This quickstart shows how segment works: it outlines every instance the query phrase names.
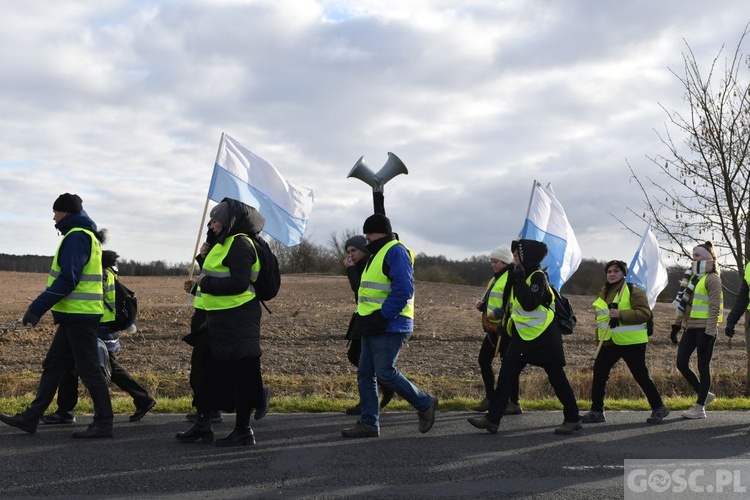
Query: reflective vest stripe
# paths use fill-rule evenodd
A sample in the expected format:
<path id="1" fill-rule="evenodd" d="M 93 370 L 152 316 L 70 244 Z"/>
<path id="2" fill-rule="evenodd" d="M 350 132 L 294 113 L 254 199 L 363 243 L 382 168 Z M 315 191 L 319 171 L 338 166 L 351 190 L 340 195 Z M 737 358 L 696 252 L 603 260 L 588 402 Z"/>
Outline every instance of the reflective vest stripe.
<path id="1" fill-rule="evenodd" d="M 691 306 L 690 314 L 690 318 L 697 319 L 708 319 L 710 311 L 710 308 L 708 292 L 706 284 L 707 275 L 704 274 L 696 284 Z M 723 321 L 723 290 L 720 296 L 720 305 L 718 318 L 718 322 Z"/>
<path id="2" fill-rule="evenodd" d="M 111 269 L 107 269 L 106 273 L 107 275 L 104 291 L 104 305 L 102 318 L 99 320 L 103 323 L 114 321 L 116 316 L 115 306 L 116 308 L 115 291 L 115 274 Z"/>
<path id="3" fill-rule="evenodd" d="M 645 323 L 632 325 L 619 325 L 614 328 L 609 328 L 609 308 L 607 303 L 599 296 L 593 303 L 596 312 L 597 328 L 597 339 L 611 340 L 614 344 L 621 345 L 627 345 L 640 344 L 648 342 L 648 337 L 647 328 Z M 632 310 L 630 289 L 626 283 L 623 283 L 622 288 L 616 297 L 617 307 L 620 311 Z"/>
<path id="4" fill-rule="evenodd" d="M 90 238 L 90 256 L 82 271 L 81 277 L 73 290 L 50 308 L 56 312 L 74 314 L 103 315 L 103 299 L 102 266 L 101 259 L 102 251 L 98 240 L 92 231 L 81 228 L 72 228 L 64 236 L 54 256 L 47 282 L 48 288 L 60 275 L 61 269 L 58 262 L 59 251 L 67 237 L 76 232 L 81 231 L 87 234 Z"/>
<path id="5" fill-rule="evenodd" d="M 247 238 L 254 250 L 255 246 L 252 240 L 248 235 L 241 233 L 227 237 L 222 244 L 215 244 L 207 256 L 202 269 L 203 275 L 219 278 L 226 278 L 231 276 L 230 270 L 222 262 L 227 256 L 235 238 L 240 237 Z M 255 290 L 252 281 L 245 291 L 235 295 L 221 296 L 217 296 L 201 291 L 199 300 L 197 294 L 194 304 L 198 301 L 202 302 L 203 309 L 210 311 L 231 309 L 251 301 L 255 298 Z M 251 280 L 255 275 L 256 280 L 260 269 L 260 259 L 256 257 L 256 259 L 251 268 Z"/>
<path id="6" fill-rule="evenodd" d="M 362 316 L 366 316 L 382 309 L 382 306 L 391 291 L 391 284 L 390 280 L 382 271 L 385 256 L 390 248 L 396 245 L 404 245 L 396 239 L 385 244 L 375 255 L 367 265 L 363 273 L 358 292 L 358 296 L 357 313 Z M 414 316 L 414 298 L 413 296 L 408 299 L 406 304 L 399 314 L 412 320 Z M 413 253 L 408 248 L 404 246 L 410 256 L 413 266 L 414 258 Z"/>
<path id="7" fill-rule="evenodd" d="M 511 335 L 514 326 L 522 340 L 529 341 L 533 340 L 541 335 L 553 321 L 554 317 L 554 313 L 553 309 L 545 307 L 541 304 L 533 311 L 523 310 L 512 289 L 510 299 L 512 304 L 511 311 L 511 321 L 508 322 L 508 331 Z M 527 285 L 531 285 L 531 279 L 534 274 L 541 271 L 538 270 L 531 273 L 526 280 Z"/>
<path id="8" fill-rule="evenodd" d="M 504 290 L 507 283 L 508 273 L 504 272 L 497 280 L 491 279 L 487 286 L 492 287 L 488 296 L 487 303 L 486 313 L 489 314 L 496 308 L 502 309 L 505 305 L 504 300 Z M 498 324 L 503 318 L 494 318 L 496 319 L 486 318 L 489 322 Z"/>

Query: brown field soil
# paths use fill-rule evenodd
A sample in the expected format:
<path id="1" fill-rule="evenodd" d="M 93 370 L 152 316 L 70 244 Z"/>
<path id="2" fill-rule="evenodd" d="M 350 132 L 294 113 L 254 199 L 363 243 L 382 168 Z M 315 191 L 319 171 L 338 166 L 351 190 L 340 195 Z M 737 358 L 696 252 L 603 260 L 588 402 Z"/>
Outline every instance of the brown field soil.
<path id="1" fill-rule="evenodd" d="M 345 276 L 315 275 L 283 275 L 280 295 L 268 304 L 273 313 L 264 312 L 262 327 L 263 369 L 267 380 L 284 380 L 289 387 L 275 387 L 276 395 L 312 392 L 344 393 L 347 398 L 356 392 L 355 370 L 346 359 L 347 346 L 343 336 L 354 307 L 353 296 Z M 415 331 L 399 358 L 399 368 L 425 388 L 445 396 L 480 397 L 482 388 L 476 359 L 483 336 L 480 325 L 480 315 L 472 305 L 483 295 L 483 288 L 417 281 Z M 122 348 L 117 359 L 131 372 L 146 377 L 146 384 L 158 394 L 159 390 L 147 376 L 157 374 L 175 380 L 176 388 L 163 388 L 164 393 L 187 395 L 190 349 L 181 339 L 188 331 L 192 308 L 191 297 L 182 291 L 183 277 L 125 277 L 121 280 L 138 294 L 139 306 L 138 333 L 121 336 Z M 3 330 L 2 326 L 22 316 L 29 303 L 44 289 L 46 274 L 0 272 L 0 290 L 4 291 L 0 308 L 0 397 L 13 396 L 33 389 L 54 329 L 50 313 L 46 314 L 36 328 Z M 569 296 L 579 320 L 576 332 L 565 338 L 568 375 L 579 397 L 588 400 L 591 380 L 592 355 L 597 347 L 593 340 L 594 316 L 591 296 Z M 648 350 L 648 362 L 652 375 L 664 396 L 691 393 L 674 366 L 676 348 L 668 339 L 674 311 L 670 304 L 657 304 L 655 312 L 655 333 Z M 713 361 L 714 391 L 723 396 L 739 396 L 744 392 L 747 358 L 744 337 L 738 333 L 730 346 L 722 331 L 716 345 Z M 609 395 L 638 398 L 642 396 L 623 364 L 619 362 L 612 374 Z M 522 378 L 522 398 L 552 395 L 540 369 L 529 366 Z M 18 379 L 28 378 L 28 384 L 20 384 Z M 288 380 L 299 380 L 300 384 L 290 384 Z"/>

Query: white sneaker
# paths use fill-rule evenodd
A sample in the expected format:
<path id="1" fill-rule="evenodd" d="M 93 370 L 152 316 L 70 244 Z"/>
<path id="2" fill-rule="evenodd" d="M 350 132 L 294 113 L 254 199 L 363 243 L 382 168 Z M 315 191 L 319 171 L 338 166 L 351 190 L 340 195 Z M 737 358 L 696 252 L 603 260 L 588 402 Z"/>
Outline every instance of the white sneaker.
<path id="1" fill-rule="evenodd" d="M 709 391 L 705 400 L 705 405 L 703 406 L 707 407 L 715 398 L 716 397 L 714 393 L 710 392 Z"/>
<path id="2" fill-rule="evenodd" d="M 688 419 L 705 419 L 706 417 L 705 407 L 699 404 L 695 404 L 689 409 L 686 412 L 682 413 L 682 417 Z"/>

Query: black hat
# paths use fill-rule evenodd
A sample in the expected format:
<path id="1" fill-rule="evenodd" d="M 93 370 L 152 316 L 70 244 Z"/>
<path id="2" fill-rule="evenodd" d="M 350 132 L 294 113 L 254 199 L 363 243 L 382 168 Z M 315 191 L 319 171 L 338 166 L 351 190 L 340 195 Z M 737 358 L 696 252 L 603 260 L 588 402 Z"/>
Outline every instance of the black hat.
<path id="1" fill-rule="evenodd" d="M 610 260 L 604 267 L 605 274 L 612 265 L 616 266 L 621 270 L 624 275 L 627 274 L 627 265 L 624 261 L 616 260 Z"/>
<path id="2" fill-rule="evenodd" d="M 55 201 L 53 205 L 53 210 L 59 212 L 66 212 L 71 213 L 83 211 L 82 200 L 77 194 L 63 193 Z"/>
<path id="3" fill-rule="evenodd" d="M 376 213 L 367 218 L 364 223 L 363 230 L 363 234 L 380 233 L 388 234 L 392 233 L 391 221 L 383 214 Z"/>
<path id="4" fill-rule="evenodd" d="M 353 247 L 362 251 L 368 254 L 367 246 L 367 242 L 365 238 L 361 235 L 355 235 L 347 240 L 344 246 L 344 250 L 348 249 L 349 247 Z"/>
<path id="5" fill-rule="evenodd" d="M 115 266 L 119 257 L 119 256 L 115 251 L 111 250 L 103 250 L 102 255 L 102 265 L 104 268 L 111 267 Z"/>

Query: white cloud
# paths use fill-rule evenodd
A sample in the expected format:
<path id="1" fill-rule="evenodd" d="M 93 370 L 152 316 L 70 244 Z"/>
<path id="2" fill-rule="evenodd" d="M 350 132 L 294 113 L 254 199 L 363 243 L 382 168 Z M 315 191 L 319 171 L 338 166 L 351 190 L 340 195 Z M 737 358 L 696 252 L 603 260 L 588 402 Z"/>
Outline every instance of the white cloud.
<path id="1" fill-rule="evenodd" d="M 655 2 L 526 1 L 220 1 L 206 1 L 26 2 L 24 9 L 0 5 L 0 62 L 5 72 L 0 84 L 0 184 L 0 228 L 3 254 L 52 254 L 57 241 L 50 214 L 52 202 L 63 191 L 77 192 L 98 224 L 111 230 L 110 246 L 127 259 L 187 262 L 199 234 L 201 217 L 220 134 L 223 130 L 275 165 L 291 182 L 314 189 L 316 202 L 307 235 L 325 245 L 331 233 L 359 227 L 373 208 L 370 187 L 346 175 L 360 155 L 377 172 L 391 150 L 403 160 L 410 172 L 385 185 L 386 209 L 405 242 L 418 251 L 461 258 L 486 252 L 515 236 L 522 226 L 532 181 L 552 182 L 576 230 L 585 257 L 629 259 L 639 239 L 623 230 L 610 214 L 627 218 L 627 208 L 641 211 L 641 194 L 630 182 L 626 159 L 640 172 L 649 170 L 645 156 L 663 151 L 654 131 L 666 121 L 659 102 L 669 109 L 684 109 L 681 87 L 668 68 L 680 71 L 686 39 L 702 64 L 709 64 L 724 42 L 731 50 L 746 22 L 744 1 L 723 1 L 721 10 L 700 0 Z"/>

